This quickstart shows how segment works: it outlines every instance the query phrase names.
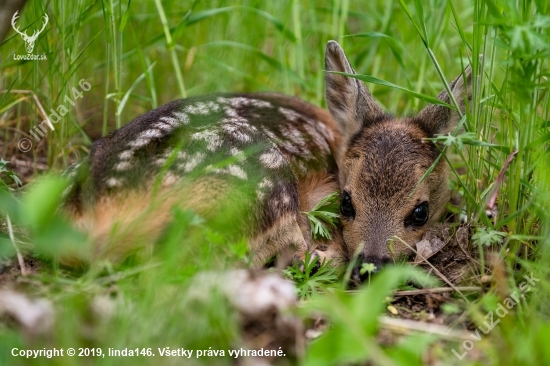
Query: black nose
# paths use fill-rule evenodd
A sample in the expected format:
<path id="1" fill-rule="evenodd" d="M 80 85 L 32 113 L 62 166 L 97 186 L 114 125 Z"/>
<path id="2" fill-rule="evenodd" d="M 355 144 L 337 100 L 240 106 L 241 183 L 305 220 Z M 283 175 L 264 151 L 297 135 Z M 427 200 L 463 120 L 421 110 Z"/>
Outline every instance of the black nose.
<path id="1" fill-rule="evenodd" d="M 359 255 L 357 263 L 353 271 L 353 278 L 354 282 L 359 283 L 363 283 L 368 280 L 369 276 L 374 274 L 391 261 L 391 258 L 387 257 L 367 256 Z"/>

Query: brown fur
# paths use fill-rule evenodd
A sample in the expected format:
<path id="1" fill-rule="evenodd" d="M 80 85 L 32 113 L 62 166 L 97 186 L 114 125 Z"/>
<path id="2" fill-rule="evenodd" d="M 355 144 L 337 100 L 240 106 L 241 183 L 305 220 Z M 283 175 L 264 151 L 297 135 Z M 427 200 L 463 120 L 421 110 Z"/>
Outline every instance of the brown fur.
<path id="1" fill-rule="evenodd" d="M 192 209 L 202 217 L 209 218 L 215 216 L 219 201 L 228 190 L 223 179 L 202 178 L 191 184 L 186 184 L 184 190 L 180 187 L 170 187 L 152 196 L 150 190 L 125 192 L 117 196 L 102 196 L 97 203 L 80 215 L 74 215 L 76 225 L 85 231 L 91 233 L 91 239 L 94 244 L 90 252 L 72 253 L 62 259 L 64 263 L 71 266 L 91 260 L 106 259 L 115 262 L 119 262 L 129 255 L 151 245 L 162 233 L 171 219 L 171 208 Z M 307 216 L 302 213 L 297 217 L 293 215 L 278 218 L 277 222 L 271 228 L 249 238 L 249 244 L 254 254 L 254 265 L 260 266 L 272 257 L 285 251 L 287 247 L 292 247 L 297 257 L 303 259 L 307 250 L 312 252 L 317 251 L 321 261 L 333 260 L 333 265 L 343 265 L 347 258 L 340 227 L 330 229 L 332 240 L 316 240 L 312 238 Z M 319 201 L 331 193 L 339 190 L 335 176 L 319 173 L 307 177 L 298 183 L 299 204 L 300 212 L 310 211 Z"/>
<path id="2" fill-rule="evenodd" d="M 339 183 L 344 196 L 349 195 L 351 204 L 346 211 L 352 215 L 342 215 L 343 236 L 348 255 L 358 254 L 360 261 L 374 263 L 377 267 L 402 257 L 410 256 L 415 245 L 421 239 L 429 225 L 440 218 L 449 197 L 447 182 L 447 168 L 444 158 L 440 160 L 431 174 L 422 182 L 422 177 L 438 157 L 439 151 L 433 143 L 424 139 L 440 134 L 445 134 L 455 129 L 459 120 L 458 113 L 446 107 L 433 105 L 426 107 L 417 117 L 400 119 L 384 113 L 362 82 L 356 79 L 332 73 L 330 71 L 354 73 L 343 51 L 335 41 L 329 41 L 326 54 L 326 95 L 328 108 L 336 121 L 342 136 L 339 164 Z M 461 76 L 449 84 L 463 114 L 471 92 L 471 69 L 465 71 L 466 84 Z M 420 225 L 412 225 L 413 210 L 426 204 L 430 211 L 427 221 Z M 438 99 L 450 104 L 450 96 L 444 91 L 438 95 Z"/>
<path id="3" fill-rule="evenodd" d="M 78 255 L 83 260 L 107 259 L 117 262 L 139 249 L 150 246 L 159 239 L 172 219 L 171 209 L 176 206 L 183 210 L 191 209 L 206 220 L 220 223 L 230 220 L 229 226 L 235 228 L 233 240 L 246 235 L 252 252 L 254 265 L 260 266 L 272 257 L 291 248 L 300 259 L 304 259 L 306 252 L 321 244 L 321 258 L 335 257 L 335 263 L 342 263 L 346 260 L 342 241 L 338 231 L 333 230 L 335 246 L 310 240 L 309 225 L 304 225 L 305 215 L 301 214 L 337 188 L 334 150 L 338 147 L 340 136 L 329 113 L 296 98 L 270 93 L 247 95 L 222 95 L 172 102 L 137 118 L 120 130 L 94 143 L 89 159 L 83 166 L 66 202 L 66 209 L 79 225 L 90 233 L 93 245 L 89 253 Z M 189 156 L 193 151 L 205 152 L 205 164 L 216 164 L 234 156 L 232 150 L 261 149 L 232 165 L 240 169 L 236 179 L 230 172 L 216 173 L 213 165 L 199 167 L 187 174 L 173 168 L 192 160 L 176 161 L 163 172 L 155 165 L 167 148 L 171 148 L 181 140 L 169 141 L 177 133 L 190 140 L 181 151 Z M 237 101 L 244 106 L 232 106 L 232 111 L 216 116 L 214 112 L 200 113 L 196 120 L 184 123 L 182 129 L 165 134 L 157 127 L 160 121 L 174 115 L 194 112 L 186 112 L 190 106 L 196 109 L 211 101 L 222 107 L 228 104 L 222 99 Z M 225 125 L 218 123 L 225 118 L 234 118 L 237 124 L 246 119 L 247 126 L 235 132 L 234 126 L 213 152 L 207 149 L 213 138 L 209 137 L 205 140 L 206 146 L 202 148 L 188 136 L 202 132 L 206 126 L 216 133 L 225 133 Z M 269 184 L 257 198 L 241 188 L 242 183 L 259 190 L 265 178 Z M 157 138 L 145 141 L 139 149 L 128 148 L 150 131 Z M 120 172 L 121 155 L 131 152 L 130 168 Z M 234 136 L 241 137 L 246 133 L 250 141 L 231 140 Z M 258 107 L 259 102 L 270 103 L 274 107 L 264 108 Z M 153 193 L 155 181 L 161 177 L 158 191 Z M 221 171 L 229 166 L 221 164 Z"/>
<path id="4" fill-rule="evenodd" d="M 424 139 L 452 131 L 457 125 L 459 117 L 457 112 L 441 106 L 429 105 L 415 117 L 399 119 L 385 113 L 361 81 L 329 72 L 355 73 L 337 42 L 330 41 L 326 51 L 326 96 L 329 113 L 298 99 L 273 93 L 217 95 L 190 98 L 166 104 L 137 118 L 121 129 L 93 144 L 86 167 L 67 198 L 67 209 L 79 225 L 91 233 L 94 247 L 86 257 L 120 260 L 134 250 L 150 245 L 160 237 L 171 219 L 170 208 L 192 209 L 208 220 L 216 221 L 230 220 L 237 229 L 235 235 L 247 237 L 257 266 L 290 248 L 302 259 L 308 250 L 316 252 L 323 260 L 333 259 L 335 264 L 344 264 L 357 252 L 361 262 L 371 262 L 378 266 L 411 253 L 410 249 L 422 238 L 428 226 L 439 218 L 448 199 L 447 166 L 442 158 L 428 178 L 421 182 L 421 178 L 438 157 L 439 151 L 435 145 Z M 305 212 L 311 210 L 320 200 L 335 190 L 350 198 L 354 215 L 341 217 L 341 226 L 331 231 L 332 241 L 313 241 Z M 456 78 L 450 86 L 463 114 L 471 92 L 471 70 L 467 69 L 463 77 Z M 429 206 L 429 219 L 422 225 L 410 225 L 412 212 L 424 204 Z M 243 161 L 238 160 L 220 169 L 216 165 L 251 147 L 261 148 Z M 165 166 L 166 151 L 183 154 L 182 159 Z M 197 151 L 205 153 L 191 171 L 183 169 L 195 159 L 191 155 Z M 253 196 L 238 189 L 245 184 L 264 190 Z M 155 179 L 163 175 L 157 194 L 152 194 Z M 450 104 L 450 96 L 444 91 L 437 97 Z M 180 153 L 174 148 L 179 145 L 184 146 Z"/>

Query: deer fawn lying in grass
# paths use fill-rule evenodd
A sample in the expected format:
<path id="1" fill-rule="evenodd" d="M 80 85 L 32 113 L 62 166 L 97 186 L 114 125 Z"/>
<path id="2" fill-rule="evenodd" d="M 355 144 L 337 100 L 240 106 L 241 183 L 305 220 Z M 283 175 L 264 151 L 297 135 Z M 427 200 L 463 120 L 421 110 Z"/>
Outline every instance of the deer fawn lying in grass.
<path id="1" fill-rule="evenodd" d="M 137 237 L 158 238 L 171 219 L 170 208 L 174 205 L 195 210 L 200 215 L 216 223 L 229 222 L 236 236 L 245 234 L 257 265 L 292 247 L 300 259 L 318 244 L 311 239 L 307 218 L 300 212 L 308 210 L 333 190 L 341 191 L 340 219 L 342 227 L 332 231 L 333 240 L 318 247 L 316 251 L 321 258 L 334 259 L 337 264 L 346 263 L 358 250 L 360 262 L 374 263 L 378 267 L 392 260 L 393 256 L 409 256 L 413 251 L 400 241 L 393 241 L 391 251 L 388 242 L 395 235 L 412 246 L 421 239 L 428 225 L 440 217 L 448 200 L 447 168 L 442 158 L 428 178 L 420 179 L 440 154 L 437 145 L 424 139 L 452 131 L 459 121 L 458 113 L 444 106 L 429 105 L 415 117 L 398 119 L 383 112 L 362 82 L 330 71 L 354 73 L 343 51 L 335 41 L 329 41 L 326 51 L 326 98 L 330 113 L 292 97 L 269 93 L 247 94 L 221 94 L 189 98 L 168 103 L 137 118 L 116 132 L 94 143 L 82 171 L 90 171 L 73 188 L 68 201 L 68 207 L 77 221 L 91 232 L 97 245 L 95 254 L 123 257 Z M 465 82 L 462 75 L 450 84 L 454 97 L 462 109 L 469 94 L 471 74 L 468 67 Z M 450 104 L 450 96 L 443 91 L 437 98 Z"/>

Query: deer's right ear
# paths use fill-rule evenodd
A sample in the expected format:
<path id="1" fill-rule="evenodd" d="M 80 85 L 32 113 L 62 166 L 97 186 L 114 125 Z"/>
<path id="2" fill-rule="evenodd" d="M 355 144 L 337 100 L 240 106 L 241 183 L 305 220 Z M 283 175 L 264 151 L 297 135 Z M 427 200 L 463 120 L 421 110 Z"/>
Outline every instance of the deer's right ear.
<path id="1" fill-rule="evenodd" d="M 351 74 L 355 74 L 344 52 L 338 43 L 334 41 L 329 41 L 326 48 L 325 59 L 325 65 L 326 99 L 328 108 L 345 140 L 347 140 L 362 128 L 366 124 L 370 121 L 376 120 L 385 113 L 376 102 L 366 87 L 360 80 L 342 75 L 331 73 L 331 71 L 342 72 Z"/>
<path id="2" fill-rule="evenodd" d="M 415 119 L 420 126 L 431 136 L 439 134 L 447 134 L 451 132 L 456 128 L 460 121 L 460 116 L 456 111 L 444 106 L 436 105 L 431 104 L 425 107 L 418 115 Z M 466 114 L 467 106 L 471 107 L 472 100 L 473 86 L 474 85 L 471 64 L 461 74 L 449 84 L 450 90 L 454 97 L 462 114 Z M 451 105 L 451 98 L 445 89 L 436 98 Z M 482 58 L 480 55 L 479 64 L 481 73 Z"/>

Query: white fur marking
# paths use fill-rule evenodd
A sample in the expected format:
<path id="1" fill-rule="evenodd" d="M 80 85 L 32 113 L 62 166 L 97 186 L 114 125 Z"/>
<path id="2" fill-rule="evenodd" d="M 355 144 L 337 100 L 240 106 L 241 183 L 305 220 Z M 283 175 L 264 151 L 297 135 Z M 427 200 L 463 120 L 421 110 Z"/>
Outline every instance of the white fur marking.
<path id="1" fill-rule="evenodd" d="M 286 119 L 293 122 L 301 118 L 303 118 L 300 114 L 293 110 L 281 107 L 279 107 L 278 110 L 280 113 L 284 115 Z"/>
<path id="2" fill-rule="evenodd" d="M 210 110 L 206 104 L 202 102 L 197 102 L 197 103 L 193 105 L 189 105 L 185 107 L 185 111 L 190 114 L 196 114 L 205 115 L 210 113 Z"/>
<path id="3" fill-rule="evenodd" d="M 141 147 L 147 145 L 150 141 L 150 139 L 146 138 L 139 138 L 137 139 L 132 141 L 126 146 L 137 147 Z"/>
<path id="4" fill-rule="evenodd" d="M 212 130 L 203 130 L 203 131 L 192 134 L 191 137 L 192 140 L 202 140 L 207 142 L 207 149 L 212 152 L 216 151 L 220 147 L 222 146 L 223 142 L 217 132 Z"/>
<path id="5" fill-rule="evenodd" d="M 199 152 L 194 155 L 190 157 L 188 161 L 184 164 L 180 164 L 180 165 L 186 173 L 190 172 L 200 164 L 203 162 L 206 156 L 204 153 Z"/>
<path id="6" fill-rule="evenodd" d="M 107 186 L 111 187 L 115 187 L 120 186 L 122 185 L 122 181 L 119 179 L 112 177 L 106 181 Z"/>
<path id="7" fill-rule="evenodd" d="M 121 161 L 115 166 L 115 170 L 120 171 L 124 171 L 129 169 L 130 167 L 131 169 L 131 165 L 129 161 Z"/>
<path id="8" fill-rule="evenodd" d="M 284 165 L 285 161 L 285 160 L 281 153 L 274 149 L 269 149 L 271 150 L 267 152 L 262 154 L 259 159 L 264 166 L 270 169 L 275 169 L 279 168 Z"/>
<path id="9" fill-rule="evenodd" d="M 134 151 L 132 150 L 127 150 L 125 151 L 124 151 L 119 154 L 119 158 L 122 160 L 128 160 L 132 158 Z"/>
<path id="10" fill-rule="evenodd" d="M 266 194 L 266 190 L 271 189 L 273 186 L 273 182 L 267 178 L 263 178 L 263 180 L 258 184 L 258 188 L 256 190 L 256 194 L 259 200 L 262 201 L 264 200 Z"/>
<path id="11" fill-rule="evenodd" d="M 178 177 L 171 172 L 169 172 L 164 176 L 162 184 L 165 187 L 173 185 L 173 184 L 179 180 L 179 177 Z"/>
<path id="12" fill-rule="evenodd" d="M 140 133 L 137 137 L 139 139 L 149 139 L 158 138 L 162 137 L 162 133 L 157 129 L 149 129 L 151 130 L 146 130 Z"/>
<path id="13" fill-rule="evenodd" d="M 180 125 L 180 121 L 177 119 L 170 117 L 164 116 L 160 118 L 159 117 L 159 121 L 166 123 L 173 127 L 177 127 Z"/>
<path id="14" fill-rule="evenodd" d="M 246 173 L 240 166 L 236 165 L 229 165 L 227 168 L 230 174 L 234 176 L 243 180 L 245 180 L 247 179 L 247 175 Z"/>
<path id="15" fill-rule="evenodd" d="M 190 120 L 187 114 L 182 112 L 181 112 L 176 111 L 171 114 L 179 121 L 179 124 L 185 125 L 189 124 Z"/>

